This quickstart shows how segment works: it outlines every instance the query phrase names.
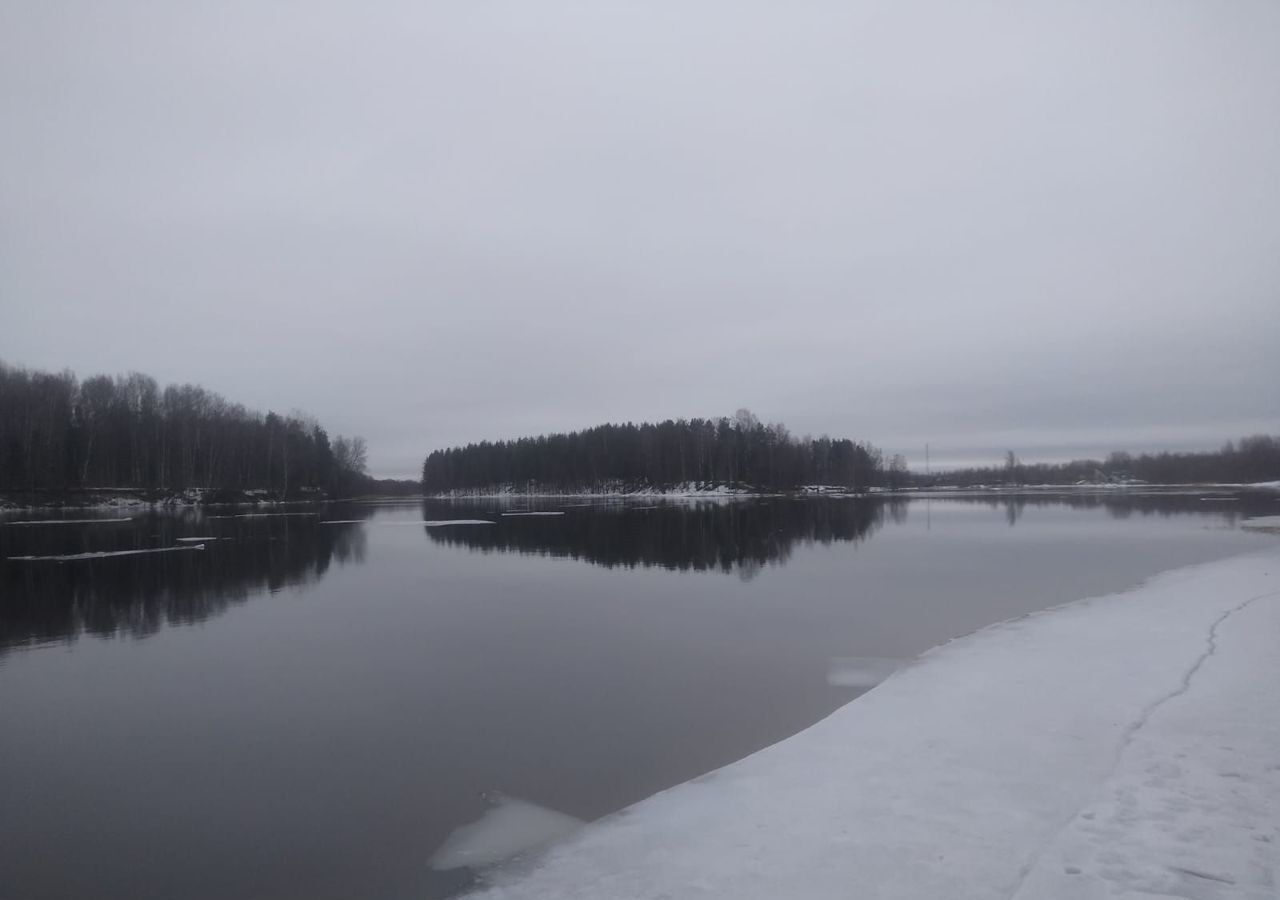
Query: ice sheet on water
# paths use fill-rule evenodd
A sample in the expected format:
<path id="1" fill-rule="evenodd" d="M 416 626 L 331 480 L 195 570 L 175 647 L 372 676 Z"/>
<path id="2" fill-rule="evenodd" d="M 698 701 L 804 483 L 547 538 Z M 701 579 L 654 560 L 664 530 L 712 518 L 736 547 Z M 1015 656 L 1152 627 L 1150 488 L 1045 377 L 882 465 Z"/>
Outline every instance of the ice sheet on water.
<path id="1" fill-rule="evenodd" d="M 806 730 L 697 781 L 671 788 L 560 841 L 531 867 L 489 871 L 487 900 L 653 900 L 697 894 L 703 900 L 798 897 L 825 900 L 860 894 L 916 900 L 1078 900 L 1116 895 L 1212 898 L 1273 898 L 1280 873 L 1280 779 L 1276 779 L 1280 716 L 1274 689 L 1280 666 L 1280 547 L 1259 553 L 1167 573 L 1133 590 L 1001 623 L 928 652 L 867 693 Z M 870 667 L 858 665 L 831 667 L 836 680 L 851 682 Z"/>
<path id="2" fill-rule="evenodd" d="M 576 831 L 585 824 L 582 820 L 524 800 L 494 793 L 485 796 L 492 805 L 477 821 L 458 827 L 430 857 L 429 864 L 433 869 L 446 870 L 465 866 L 479 868 L 508 860 L 522 853 L 544 847 Z"/>
<path id="3" fill-rule="evenodd" d="M 154 548 L 120 551 L 110 551 L 90 552 L 75 554 L 48 556 L 23 556 L 7 557 L 11 561 L 68 561 L 93 559 L 194 550 L 205 550 L 204 543 L 172 547 Z"/>
<path id="4" fill-rule="evenodd" d="M 95 524 L 107 524 L 127 522 L 133 521 L 132 517 L 124 517 L 122 518 L 63 519 L 31 520 L 0 522 L 0 526 L 28 526 L 51 525 L 63 525 L 74 524 L 78 525 Z"/>
<path id="5" fill-rule="evenodd" d="M 830 660 L 827 679 L 830 686 L 866 689 L 870 689 L 885 680 L 902 664 L 901 660 L 889 658 L 865 657 L 835 657 Z"/>
<path id="6" fill-rule="evenodd" d="M 204 517 L 213 520 L 247 518 L 288 517 L 317 517 L 320 513 L 312 512 L 291 512 L 287 513 L 254 513 L 211 515 Z"/>
<path id="7" fill-rule="evenodd" d="M 424 520 L 371 522 L 370 520 L 352 519 L 346 520 L 325 520 L 318 523 L 322 525 L 355 524 L 369 524 L 381 526 L 405 526 L 436 527 L 458 525 L 486 525 L 495 524 L 492 520 L 469 519 L 437 520 Z"/>
<path id="8" fill-rule="evenodd" d="M 536 516 L 560 516 L 566 514 L 562 511 L 513 511 L 500 514 L 505 517 Z"/>

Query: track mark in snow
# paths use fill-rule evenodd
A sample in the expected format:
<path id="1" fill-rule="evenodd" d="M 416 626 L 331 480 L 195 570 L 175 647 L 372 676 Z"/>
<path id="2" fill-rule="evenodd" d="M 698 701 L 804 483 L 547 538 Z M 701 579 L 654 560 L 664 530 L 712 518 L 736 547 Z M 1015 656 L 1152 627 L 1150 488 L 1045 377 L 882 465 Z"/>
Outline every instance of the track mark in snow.
<path id="1" fill-rule="evenodd" d="M 1169 867 L 1170 871 L 1200 879 L 1207 880 L 1229 885 L 1235 885 L 1236 881 L 1230 877 L 1203 872 L 1188 868 L 1174 867 Z"/>

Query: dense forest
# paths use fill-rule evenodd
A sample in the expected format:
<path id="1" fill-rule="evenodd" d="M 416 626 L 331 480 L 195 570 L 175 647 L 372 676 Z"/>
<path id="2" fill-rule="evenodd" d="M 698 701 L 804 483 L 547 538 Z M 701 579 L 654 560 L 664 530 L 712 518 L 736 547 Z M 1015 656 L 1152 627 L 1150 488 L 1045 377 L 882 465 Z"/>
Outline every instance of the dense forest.
<path id="1" fill-rule="evenodd" d="M 1247 484 L 1280 479 L 1280 436 L 1252 435 L 1235 442 L 1229 441 L 1218 451 L 1190 452 L 1165 452 L 1135 455 L 1121 451 L 1111 453 L 1105 460 L 1084 459 L 1058 464 L 1028 464 L 1021 462 L 1013 451 L 1008 451 L 1003 465 L 954 470 L 930 476 L 916 474 L 910 479 L 915 486 L 946 485 L 968 486 L 977 485 L 1108 483 L 1143 482 L 1153 484 L 1203 484 L 1208 483 Z"/>
<path id="2" fill-rule="evenodd" d="M 69 370 L 58 374 L 0 365 L 0 490 L 63 490 L 94 487 L 139 488 L 180 491 L 190 488 L 264 490 L 283 497 L 318 490 L 341 493 L 361 490 L 369 481 L 365 474 L 365 445 L 362 438 L 330 437 L 315 420 L 299 413 L 262 415 L 191 384 L 159 386 L 153 378 L 136 372 L 118 376 L 96 375 L 81 382 Z"/>
<path id="3" fill-rule="evenodd" d="M 845 439 L 793 437 L 782 424 L 766 425 L 745 409 L 731 418 L 666 421 L 655 424 L 607 424 L 576 432 L 481 443 L 431 452 L 423 466 L 423 489 L 427 493 L 496 491 L 505 488 L 559 492 L 596 489 L 608 485 L 631 489 L 695 483 L 745 485 L 760 489 L 786 489 L 808 484 L 838 485 L 857 491 L 886 480 L 880 452 L 868 444 Z M 889 469 L 906 474 L 899 459 Z"/>

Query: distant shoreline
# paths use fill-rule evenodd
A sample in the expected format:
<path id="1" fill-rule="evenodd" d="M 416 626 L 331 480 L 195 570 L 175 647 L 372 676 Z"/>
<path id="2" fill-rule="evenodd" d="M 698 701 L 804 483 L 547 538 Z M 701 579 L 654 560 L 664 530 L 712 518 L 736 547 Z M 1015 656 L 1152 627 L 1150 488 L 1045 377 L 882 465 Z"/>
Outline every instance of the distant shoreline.
<path id="1" fill-rule="evenodd" d="M 347 497 L 331 497 L 320 490 L 282 497 L 266 490 L 214 489 L 192 489 L 184 490 L 105 487 L 74 489 L 37 489 L 0 491 L 0 511 L 79 510 L 93 510 L 257 506 L 291 506 L 364 499 L 366 495 Z M 397 499 L 418 500 L 421 496 L 367 495 L 377 499 Z"/>
<path id="2" fill-rule="evenodd" d="M 77 509 L 94 510 L 239 506 L 276 506 L 339 502 L 370 499 L 401 500 L 608 499 L 697 499 L 718 500 L 793 497 L 842 499 L 877 498 L 944 498 L 1005 496 L 1115 496 L 1223 494 L 1227 495 L 1280 495 L 1280 481 L 1249 484 L 1215 483 L 1168 484 L 1002 485 L 911 487 L 892 489 L 877 487 L 856 491 L 834 486 L 807 486 L 797 489 L 760 490 L 747 486 L 697 486 L 679 485 L 666 488 L 561 491 L 502 489 L 490 491 L 457 491 L 426 495 L 359 495 L 348 497 L 331 497 L 319 491 L 306 495 L 283 498 L 264 490 L 227 490 L 205 489 L 173 490 L 109 487 L 62 490 L 42 489 L 0 491 L 0 511 Z"/>
<path id="3" fill-rule="evenodd" d="M 523 498 L 664 498 L 679 499 L 750 498 L 788 496 L 845 498 L 900 497 L 1012 496 L 1022 494 L 1044 495 L 1061 494 L 1084 495 L 1200 494 L 1205 493 L 1240 494 L 1280 494 L 1280 481 L 1247 484 L 1231 483 L 1141 484 L 1086 484 L 990 485 L 887 488 L 873 487 L 863 490 L 851 490 L 835 486 L 808 486 L 795 489 L 757 489 L 745 486 L 739 487 L 718 486 L 707 488 L 691 488 L 681 485 L 668 488 L 638 488 L 634 490 L 523 490 L 507 487 L 486 491 L 452 491 L 424 495 L 431 499 L 454 500 Z"/>

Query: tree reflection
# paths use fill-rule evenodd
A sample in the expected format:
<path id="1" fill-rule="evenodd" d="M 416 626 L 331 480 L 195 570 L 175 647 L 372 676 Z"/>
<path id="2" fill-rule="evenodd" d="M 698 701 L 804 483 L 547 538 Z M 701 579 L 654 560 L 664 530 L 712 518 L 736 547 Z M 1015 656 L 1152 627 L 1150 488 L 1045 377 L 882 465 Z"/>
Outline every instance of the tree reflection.
<path id="1" fill-rule="evenodd" d="M 670 503 L 642 509 L 614 503 L 571 509 L 559 517 L 499 517 L 494 527 L 438 527 L 424 529 L 431 541 L 486 552 L 510 552 L 576 559 L 608 567 L 660 567 L 684 571 L 718 571 L 751 580 L 766 566 L 786 563 L 795 544 L 862 541 L 882 525 L 886 516 L 905 517 L 906 501 L 895 500 L 771 499 L 723 503 Z M 436 501 L 424 502 L 424 519 L 458 518 L 464 515 L 494 518 L 494 506 L 478 506 L 465 513 L 461 504 L 450 504 L 444 513 Z"/>
<path id="2" fill-rule="evenodd" d="M 260 594 L 320 580 L 333 565 L 364 561 L 367 535 L 361 526 L 323 526 L 318 515 L 228 515 L 212 517 L 188 512 L 177 514 L 150 513 L 123 525 L 0 527 L 0 654 L 17 647 L 57 641 L 73 641 L 82 635 L 146 637 L 168 626 L 200 623 Z M 59 562 L 53 560 L 13 561 L 6 558 L 19 555 L 46 556 L 82 552 L 102 552 L 170 546 L 182 535 L 217 536 L 201 552 L 145 554 Z"/>
<path id="3" fill-rule="evenodd" d="M 561 510 L 565 515 L 550 517 L 501 516 L 509 508 L 500 501 L 424 501 L 423 519 L 434 520 L 471 517 L 495 520 L 493 527 L 432 527 L 424 530 L 433 542 L 485 552 L 508 552 L 576 559 L 607 567 L 661 567 L 684 571 L 717 571 L 736 574 L 746 582 L 757 576 L 764 566 L 786 564 L 796 544 L 862 542 L 885 524 L 906 525 L 912 501 L 901 495 L 869 498 L 784 497 L 726 502 L 666 502 L 653 507 L 603 500 L 587 505 L 548 498 L 520 500 L 544 511 Z M 992 494 L 920 499 L 921 503 L 980 505 L 1002 513 L 1010 528 L 1017 527 L 1028 510 L 1053 508 L 1100 509 L 1111 517 L 1194 515 L 1218 520 L 1224 527 L 1232 527 L 1242 516 L 1266 513 L 1256 505 L 1267 500 L 1164 494 L 1069 495 L 1001 492 Z"/>
<path id="4" fill-rule="evenodd" d="M 1271 498 L 1256 494 L 1215 494 L 1156 492 L 1143 493 L 1121 492 L 1110 494 L 1093 492 L 1075 494 L 1059 493 L 1001 492 L 988 494 L 946 497 L 945 502 L 968 503 L 1002 510 L 1010 526 L 1015 526 L 1028 508 L 1063 507 L 1073 509 L 1102 509 L 1113 519 L 1125 519 L 1135 515 L 1166 518 L 1186 515 L 1209 516 L 1219 519 L 1225 526 L 1234 526 L 1242 517 L 1269 514 L 1274 503 Z"/>

